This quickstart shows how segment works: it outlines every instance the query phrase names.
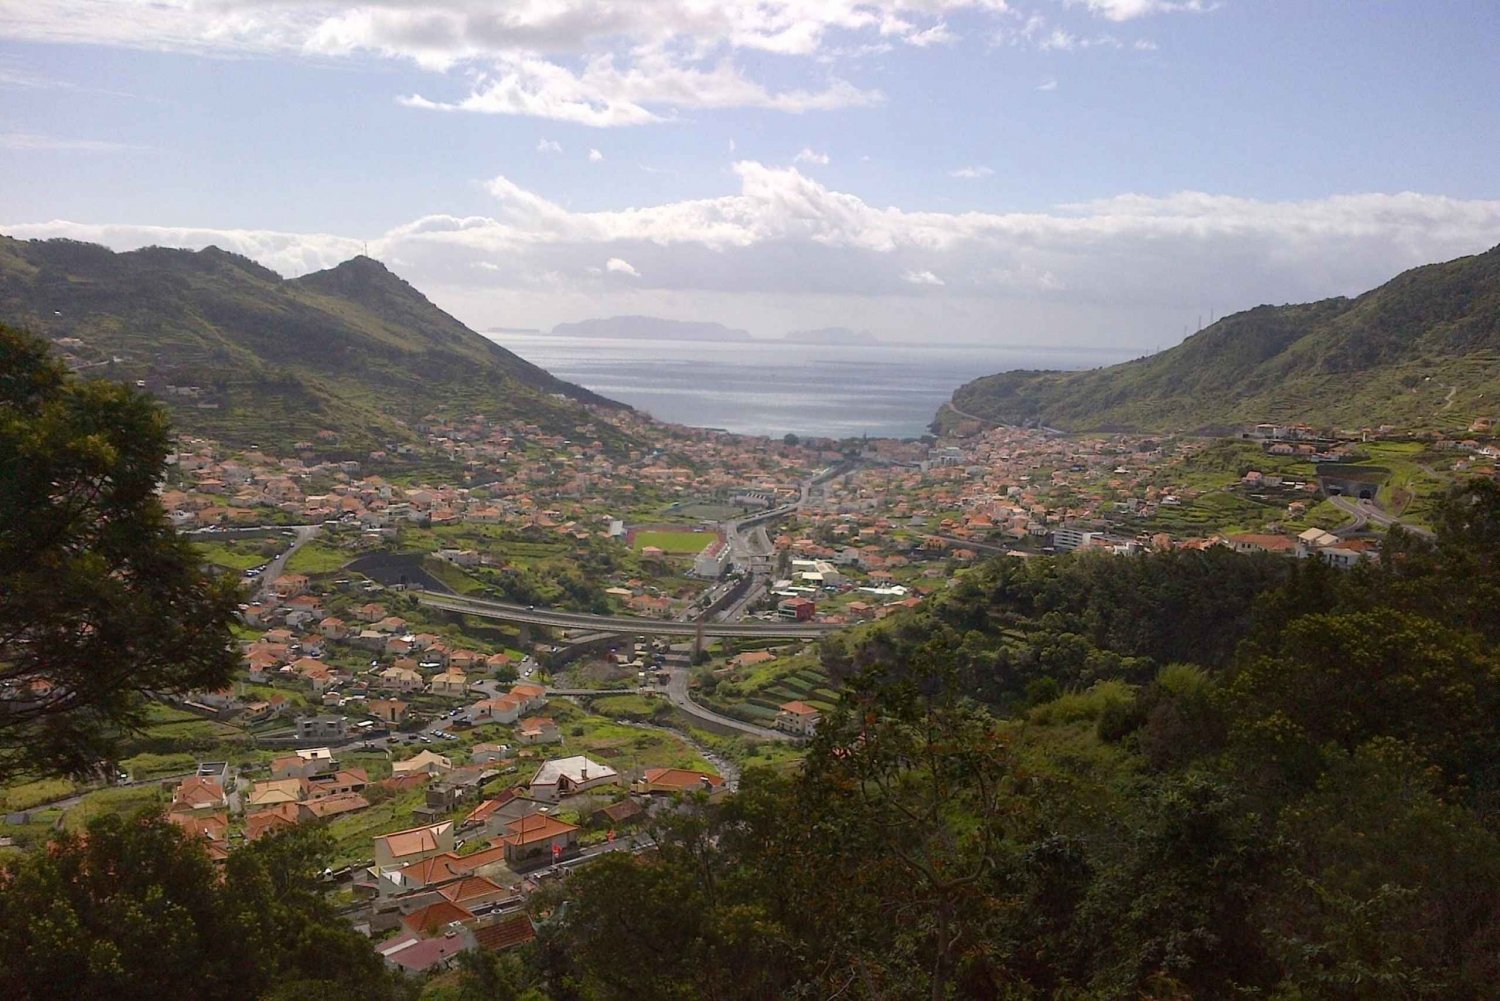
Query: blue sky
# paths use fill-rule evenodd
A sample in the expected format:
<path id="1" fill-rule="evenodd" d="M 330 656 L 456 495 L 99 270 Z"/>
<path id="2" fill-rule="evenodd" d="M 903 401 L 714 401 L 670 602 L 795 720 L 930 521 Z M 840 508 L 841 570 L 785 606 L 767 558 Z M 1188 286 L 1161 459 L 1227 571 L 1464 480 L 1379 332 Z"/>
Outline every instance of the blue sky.
<path id="1" fill-rule="evenodd" d="M 1500 87 L 1500 6 L 1489 2 L 1264 4 L 1240 0 L 538 0 L 365 4 L 228 0 L 30 0 L 0 5 L 0 232 L 29 237 L 65 235 L 119 246 L 221 244 L 290 274 L 330 265 L 365 248 L 472 325 L 528 327 L 622 312 L 717 320 L 762 334 L 839 324 L 895 336 L 1149 348 L 1174 341 L 1200 314 L 1360 291 L 1407 267 L 1500 244 L 1500 137 L 1492 102 Z"/>

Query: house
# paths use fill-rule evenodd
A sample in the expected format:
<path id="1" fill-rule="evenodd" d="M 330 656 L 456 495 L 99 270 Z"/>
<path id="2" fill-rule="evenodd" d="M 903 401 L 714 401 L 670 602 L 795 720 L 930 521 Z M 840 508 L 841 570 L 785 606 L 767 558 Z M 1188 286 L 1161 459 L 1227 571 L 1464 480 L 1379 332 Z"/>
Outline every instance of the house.
<path id="1" fill-rule="evenodd" d="M 301 777 L 255 782 L 245 804 L 250 807 L 266 807 L 281 804 L 299 802 L 305 798 L 307 785 L 306 780 Z"/>
<path id="2" fill-rule="evenodd" d="M 505 858 L 510 864 L 551 861 L 577 852 L 579 828 L 541 813 L 536 813 L 508 823 L 502 841 L 505 847 Z"/>
<path id="3" fill-rule="evenodd" d="M 417 671 L 396 665 L 382 670 L 379 675 L 378 688 L 399 691 L 420 691 L 424 686 L 424 679 Z"/>
<path id="4" fill-rule="evenodd" d="M 341 740 L 347 738 L 348 722 L 347 717 L 339 716 L 315 716 L 297 720 L 297 735 L 299 740 Z"/>
<path id="5" fill-rule="evenodd" d="M 272 583 L 272 588 L 277 597 L 283 600 L 304 593 L 307 589 L 310 579 L 302 574 L 290 573 L 279 577 Z"/>
<path id="6" fill-rule="evenodd" d="M 810 621 L 815 614 L 816 606 L 812 600 L 800 597 L 782 599 L 778 604 L 778 614 L 782 619 L 800 621 Z"/>
<path id="7" fill-rule="evenodd" d="M 271 763 L 272 776 L 277 779 L 296 778 L 310 779 L 316 776 L 334 773 L 338 768 L 338 761 L 334 758 L 331 750 L 326 747 L 300 749 L 291 754 L 274 758 Z"/>
<path id="8" fill-rule="evenodd" d="M 517 731 L 517 739 L 523 744 L 540 744 L 561 742 L 563 738 L 561 733 L 554 720 L 546 717 L 535 717 L 521 721 Z"/>
<path id="9" fill-rule="evenodd" d="M 376 948 L 389 966 L 411 976 L 420 976 L 450 968 L 458 955 L 475 948 L 473 937 L 463 927 L 446 929 L 444 934 L 433 937 L 425 937 L 406 930 Z"/>
<path id="10" fill-rule="evenodd" d="M 432 936 L 444 934 L 451 925 L 461 923 L 472 919 L 474 915 L 468 910 L 445 899 L 420 908 L 402 917 L 402 924 L 415 934 Z"/>
<path id="11" fill-rule="evenodd" d="M 771 661 L 775 659 L 775 654 L 765 650 L 757 650 L 742 653 L 730 659 L 729 664 L 736 669 L 751 667 Z"/>
<path id="12" fill-rule="evenodd" d="M 509 694 L 522 702 L 522 711 L 529 711 L 541 708 L 547 702 L 546 689 L 542 686 L 526 682 L 521 682 L 512 686 Z"/>
<path id="13" fill-rule="evenodd" d="M 821 717 L 819 710 L 800 701 L 792 701 L 778 706 L 779 710 L 773 722 L 774 728 L 801 736 L 812 736 Z"/>
<path id="14" fill-rule="evenodd" d="M 194 812 L 224 810 L 229 804 L 225 788 L 217 778 L 194 775 L 184 779 L 173 793 L 173 809 L 181 807 Z"/>
<path id="15" fill-rule="evenodd" d="M 369 808 L 370 804 L 361 794 L 350 792 L 340 792 L 296 804 L 298 811 L 298 820 L 326 819 Z"/>
<path id="16" fill-rule="evenodd" d="M 675 795 L 697 792 L 707 793 L 711 797 L 726 790 L 725 780 L 720 776 L 709 772 L 675 768 L 651 768 L 646 770 L 642 778 L 631 783 L 631 792 L 636 794 Z"/>
<path id="17" fill-rule="evenodd" d="M 467 715 L 470 720 L 477 723 L 481 722 L 514 723 L 519 717 L 523 705 L 523 701 L 511 695 L 487 699 L 476 703 L 469 708 Z"/>
<path id="18" fill-rule="evenodd" d="M 408 703 L 400 699 L 382 699 L 370 699 L 367 705 L 368 713 L 376 719 L 386 723 L 394 725 L 399 724 L 405 720 L 408 709 Z"/>
<path id="19" fill-rule="evenodd" d="M 219 812 L 205 814 L 195 813 L 174 813 L 169 814 L 167 819 L 181 827 L 190 837 L 215 844 L 227 844 L 229 821 L 227 813 Z"/>
<path id="20" fill-rule="evenodd" d="M 621 827 L 635 822 L 646 816 L 646 811 L 636 799 L 627 798 L 595 811 L 592 817 L 594 823 L 611 827 Z"/>
<path id="21" fill-rule="evenodd" d="M 363 792 L 369 784 L 367 773 L 362 769 L 352 768 L 315 776 L 307 781 L 308 799 Z"/>
<path id="22" fill-rule="evenodd" d="M 515 757 L 515 751 L 507 745 L 486 742 L 474 744 L 471 749 L 471 761 L 475 764 L 487 764 L 509 760 Z"/>
<path id="23" fill-rule="evenodd" d="M 374 837 L 374 868 L 377 874 L 398 869 L 434 856 L 452 852 L 454 848 L 454 826 L 451 820 L 437 824 L 424 826 Z"/>
<path id="24" fill-rule="evenodd" d="M 521 946 L 535 940 L 535 931 L 529 916 L 524 912 L 507 914 L 489 923 L 472 929 L 476 943 L 479 948 L 495 951 L 502 951 Z"/>
<path id="25" fill-rule="evenodd" d="M 393 763 L 392 768 L 393 776 L 405 776 L 420 772 L 429 775 L 435 775 L 452 770 L 453 766 L 450 758 L 425 749 L 411 758 Z"/>
<path id="26" fill-rule="evenodd" d="M 1227 536 L 1226 541 L 1237 552 L 1245 553 L 1268 552 L 1280 555 L 1291 555 L 1296 551 L 1297 541 L 1287 536 L 1251 533 L 1239 533 Z"/>
<path id="27" fill-rule="evenodd" d="M 619 785 L 619 774 L 614 768 L 597 763 L 582 755 L 550 760 L 542 765 L 528 784 L 531 797 L 555 803 L 563 798 L 605 785 Z"/>
<path id="28" fill-rule="evenodd" d="M 1339 541 L 1338 537 L 1326 531 L 1315 528 L 1310 528 L 1297 535 L 1297 556 L 1302 557 L 1310 555 L 1319 549 L 1337 545 Z"/>
<path id="29" fill-rule="evenodd" d="M 245 836 L 247 841 L 254 841 L 266 835 L 294 825 L 300 820 L 301 813 L 296 803 L 283 803 L 247 814 L 245 818 Z"/>
<path id="30" fill-rule="evenodd" d="M 461 670 L 455 667 L 450 667 L 447 671 L 435 676 L 429 685 L 429 689 L 433 694 L 460 697 L 466 693 L 468 686 L 467 675 Z"/>
<path id="31" fill-rule="evenodd" d="M 483 876 L 470 875 L 439 888 L 438 892 L 447 900 L 470 911 L 479 906 L 511 898 L 514 894 L 507 888 Z"/>

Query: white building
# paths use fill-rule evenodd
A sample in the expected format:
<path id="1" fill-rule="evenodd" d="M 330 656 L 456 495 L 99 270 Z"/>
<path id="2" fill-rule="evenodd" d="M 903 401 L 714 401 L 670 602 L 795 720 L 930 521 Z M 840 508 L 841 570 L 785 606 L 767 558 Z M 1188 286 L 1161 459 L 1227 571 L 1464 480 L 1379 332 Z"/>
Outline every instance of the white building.
<path id="1" fill-rule="evenodd" d="M 716 540 L 698 554 L 694 562 L 693 575 L 705 579 L 718 579 L 727 571 L 730 559 L 730 548 L 723 540 Z"/>
<path id="2" fill-rule="evenodd" d="M 530 793 L 533 798 L 556 802 L 562 798 L 604 785 L 620 785 L 618 772 L 613 768 L 593 761 L 584 755 L 546 761 L 534 776 L 529 785 Z"/>

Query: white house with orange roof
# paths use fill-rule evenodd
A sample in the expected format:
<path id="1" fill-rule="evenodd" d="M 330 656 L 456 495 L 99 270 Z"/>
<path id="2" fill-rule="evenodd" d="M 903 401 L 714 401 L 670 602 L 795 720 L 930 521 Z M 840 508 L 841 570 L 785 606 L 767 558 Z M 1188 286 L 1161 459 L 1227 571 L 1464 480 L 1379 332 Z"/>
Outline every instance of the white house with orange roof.
<path id="1" fill-rule="evenodd" d="M 440 823 L 374 837 L 374 870 L 377 875 L 409 865 L 454 850 L 454 825 L 450 820 Z"/>
<path id="2" fill-rule="evenodd" d="M 773 723 L 776 729 L 801 736 L 812 736 L 821 718 L 820 710 L 800 701 L 792 701 L 781 705 Z"/>

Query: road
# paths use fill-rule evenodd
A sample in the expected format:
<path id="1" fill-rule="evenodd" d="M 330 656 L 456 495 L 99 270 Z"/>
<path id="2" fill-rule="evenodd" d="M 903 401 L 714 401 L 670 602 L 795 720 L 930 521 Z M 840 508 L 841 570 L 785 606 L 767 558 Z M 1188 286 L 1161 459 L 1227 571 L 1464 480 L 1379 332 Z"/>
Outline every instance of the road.
<path id="1" fill-rule="evenodd" d="M 837 625 L 801 622 L 700 623 L 626 616 L 602 615 L 557 611 L 458 596 L 419 593 L 416 600 L 429 607 L 504 621 L 556 628 L 606 633 L 666 636 L 695 636 L 700 628 L 707 638 L 817 638 L 843 627 Z"/>
<path id="2" fill-rule="evenodd" d="M 786 741 L 792 739 L 788 734 L 716 713 L 695 702 L 689 694 L 690 669 L 678 667 L 671 670 L 666 690 L 668 697 L 675 706 L 687 715 L 700 721 L 729 728 L 738 732 L 763 739 Z"/>
<path id="3" fill-rule="evenodd" d="M 1336 531 L 1340 534 L 1347 534 L 1363 530 L 1369 523 L 1384 528 L 1399 525 L 1406 531 L 1429 539 L 1434 536 L 1430 530 L 1404 522 L 1380 508 L 1371 500 L 1355 500 L 1346 496 L 1337 495 L 1329 497 L 1330 503 L 1339 510 L 1350 515 L 1352 523 L 1342 526 Z"/>
<path id="4" fill-rule="evenodd" d="M 316 525 L 288 526 L 288 529 L 295 534 L 290 547 L 271 561 L 258 579 L 259 586 L 256 597 L 263 597 L 269 592 L 273 582 L 284 573 L 287 562 L 294 553 L 319 533 L 321 526 Z"/>

